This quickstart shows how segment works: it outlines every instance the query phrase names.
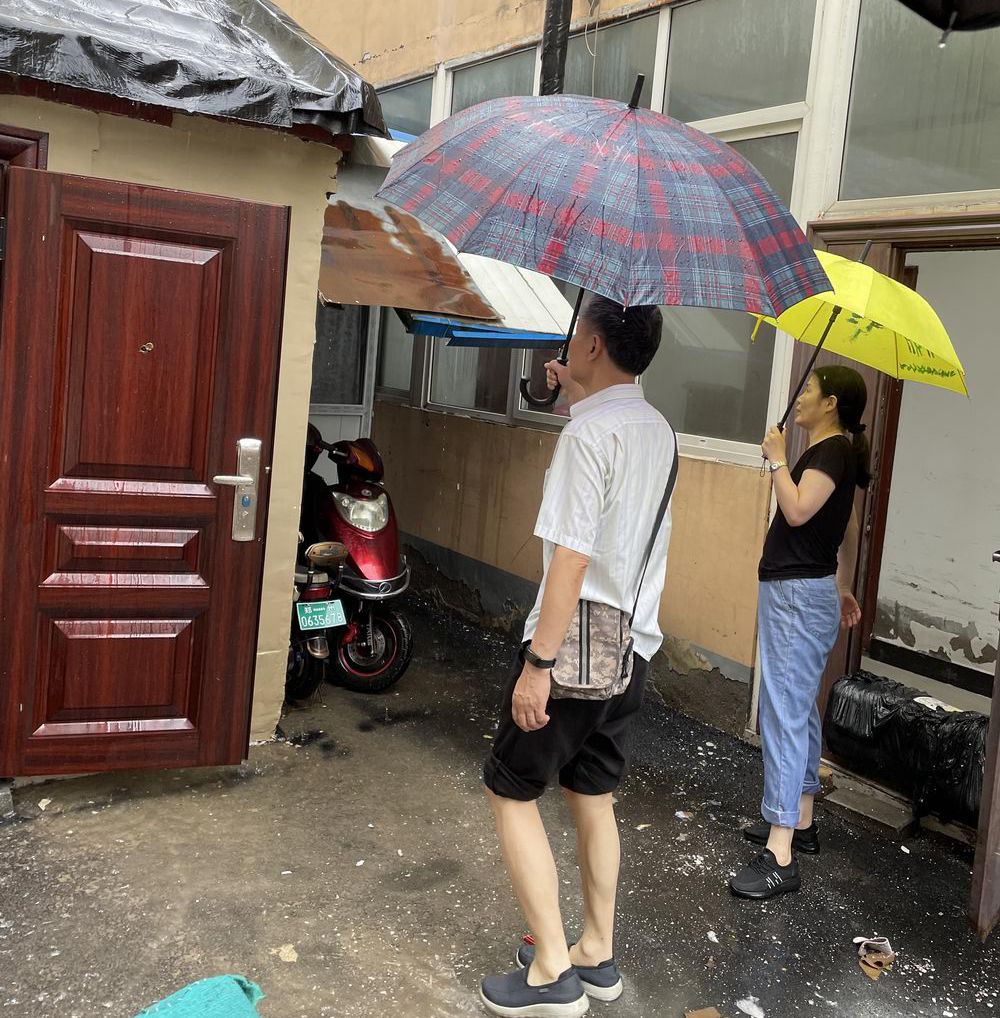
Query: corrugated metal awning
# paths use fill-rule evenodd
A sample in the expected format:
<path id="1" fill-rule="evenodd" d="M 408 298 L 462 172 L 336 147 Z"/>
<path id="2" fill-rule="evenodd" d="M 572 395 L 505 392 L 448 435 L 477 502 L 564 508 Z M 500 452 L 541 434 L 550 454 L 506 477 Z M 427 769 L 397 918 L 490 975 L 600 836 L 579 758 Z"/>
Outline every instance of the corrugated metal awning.
<path id="1" fill-rule="evenodd" d="M 461 345 L 551 346 L 565 336 L 573 310 L 551 279 L 541 274 L 479 256 L 458 254 L 445 238 L 398 208 L 378 200 L 349 200 L 333 196 L 326 213 L 319 288 L 322 299 L 328 302 L 390 306 L 401 310 L 408 328 L 416 334 L 446 336 Z"/>

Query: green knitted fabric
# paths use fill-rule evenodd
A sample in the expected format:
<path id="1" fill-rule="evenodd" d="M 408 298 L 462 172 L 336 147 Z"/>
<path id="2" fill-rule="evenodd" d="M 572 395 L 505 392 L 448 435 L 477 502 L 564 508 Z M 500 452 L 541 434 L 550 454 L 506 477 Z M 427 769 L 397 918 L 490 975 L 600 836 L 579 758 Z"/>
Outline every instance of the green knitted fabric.
<path id="1" fill-rule="evenodd" d="M 256 1005 L 265 996 L 258 986 L 240 976 L 220 976 L 193 983 L 143 1011 L 134 1018 L 259 1018 Z"/>

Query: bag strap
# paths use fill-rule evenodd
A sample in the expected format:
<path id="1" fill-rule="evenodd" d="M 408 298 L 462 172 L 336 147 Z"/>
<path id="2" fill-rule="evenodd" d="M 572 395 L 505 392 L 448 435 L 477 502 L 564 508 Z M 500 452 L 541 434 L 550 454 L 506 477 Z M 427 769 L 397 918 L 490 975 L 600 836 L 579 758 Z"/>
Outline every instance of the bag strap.
<path id="1" fill-rule="evenodd" d="M 640 575 L 634 605 L 629 618 L 630 626 L 637 609 L 642 586 L 654 546 L 669 504 L 676 481 L 679 463 L 679 453 L 676 433 L 670 424 L 674 445 L 673 458 L 668 478 L 662 499 L 659 506 L 651 534 L 646 547 L 643 566 Z"/>

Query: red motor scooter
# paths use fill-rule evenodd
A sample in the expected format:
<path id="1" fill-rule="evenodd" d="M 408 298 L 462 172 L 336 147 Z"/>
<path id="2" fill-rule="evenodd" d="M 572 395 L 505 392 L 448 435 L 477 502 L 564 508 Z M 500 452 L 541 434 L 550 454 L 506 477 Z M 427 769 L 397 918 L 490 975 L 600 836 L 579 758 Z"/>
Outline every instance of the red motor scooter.
<path id="1" fill-rule="evenodd" d="M 407 669 L 414 649 L 410 622 L 393 602 L 409 585 L 410 571 L 400 554 L 397 522 L 389 496 L 382 483 L 385 468 L 377 448 L 369 438 L 328 444 L 314 425 L 308 426 L 302 511 L 300 520 L 302 564 L 296 570 L 297 601 L 289 660 L 289 696 L 293 681 L 307 669 L 314 677 L 318 671 L 330 680 L 355 691 L 379 693 L 395 683 Z M 309 623 L 318 617 L 315 605 L 320 594 L 340 602 L 343 612 L 334 609 L 329 616 L 338 627 L 319 631 Z M 335 542 L 346 550 L 318 577 L 316 556 L 309 551 Z M 324 451 L 337 466 L 338 483 L 331 485 L 313 469 Z M 300 696 L 307 683 L 295 682 Z"/>

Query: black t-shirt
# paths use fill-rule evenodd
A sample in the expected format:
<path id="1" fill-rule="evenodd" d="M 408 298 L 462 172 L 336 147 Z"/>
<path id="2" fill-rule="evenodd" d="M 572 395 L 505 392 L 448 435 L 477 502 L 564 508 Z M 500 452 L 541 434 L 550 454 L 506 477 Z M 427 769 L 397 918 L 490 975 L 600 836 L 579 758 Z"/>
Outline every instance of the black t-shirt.
<path id="1" fill-rule="evenodd" d="M 759 569 L 760 580 L 819 578 L 835 574 L 837 570 L 837 553 L 851 518 L 856 484 L 856 459 L 851 441 L 844 436 L 837 435 L 818 443 L 803 454 L 791 472 L 792 480 L 798 485 L 806 469 L 818 469 L 834 480 L 835 488 L 827 501 L 810 520 L 798 527 L 790 526 L 779 507 L 768 532 Z"/>

